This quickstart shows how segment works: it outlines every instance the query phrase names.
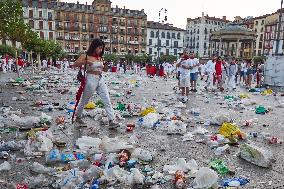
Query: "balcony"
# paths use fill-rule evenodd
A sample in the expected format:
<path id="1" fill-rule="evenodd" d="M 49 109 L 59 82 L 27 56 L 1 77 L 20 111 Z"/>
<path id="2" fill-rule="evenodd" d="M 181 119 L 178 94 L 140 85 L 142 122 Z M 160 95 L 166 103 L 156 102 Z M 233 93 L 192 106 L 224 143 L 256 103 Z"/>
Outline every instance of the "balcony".
<path id="1" fill-rule="evenodd" d="M 104 39 L 102 40 L 106 43 L 110 43 L 110 39 Z"/>
<path id="2" fill-rule="evenodd" d="M 108 30 L 99 30 L 98 28 L 98 33 L 108 33 Z"/>
<path id="3" fill-rule="evenodd" d="M 120 45 L 121 44 L 125 44 L 126 41 L 124 40 L 119 40 Z"/>
<path id="4" fill-rule="evenodd" d="M 119 23 L 121 26 L 125 26 L 125 22 L 121 22 Z"/>
<path id="5" fill-rule="evenodd" d="M 80 27 L 74 27 L 74 31 L 79 31 L 80 29 Z"/>
<path id="6" fill-rule="evenodd" d="M 84 30 L 83 27 L 81 31 L 83 32 L 87 32 L 87 31 L 86 27 Z"/>
<path id="7" fill-rule="evenodd" d="M 82 37 L 82 41 L 88 41 L 90 39 L 88 37 L 84 38 L 86 37 Z"/>
<path id="8" fill-rule="evenodd" d="M 128 44 L 137 45 L 139 45 L 139 42 L 137 41 L 128 41 Z"/>
<path id="9" fill-rule="evenodd" d="M 119 32 L 121 35 L 125 35 L 125 31 L 121 31 Z"/>
<path id="10" fill-rule="evenodd" d="M 57 16 L 55 19 L 56 21 L 60 21 L 61 19 L 62 18 Z"/>
<path id="11" fill-rule="evenodd" d="M 66 27 L 63 29 L 69 31 L 70 29 L 70 27 Z"/>
<path id="12" fill-rule="evenodd" d="M 112 25 L 118 25 L 118 21 L 112 21 Z"/>
<path id="13" fill-rule="evenodd" d="M 61 25 L 56 25 L 56 30 L 63 30 L 63 26 Z"/>
<path id="14" fill-rule="evenodd" d="M 48 19 L 48 21 L 52 21 L 53 19 L 53 18 L 49 16 Z"/>
<path id="15" fill-rule="evenodd" d="M 118 31 L 113 29 L 113 30 L 110 32 L 114 34 L 118 33 Z"/>
<path id="16" fill-rule="evenodd" d="M 71 40 L 71 37 L 69 36 L 65 36 L 64 39 L 67 40 Z"/>
<path id="17" fill-rule="evenodd" d="M 89 32 L 94 32 L 94 28 L 92 27 L 93 28 L 89 28 Z"/>
<path id="18" fill-rule="evenodd" d="M 56 40 L 63 40 L 63 36 L 58 36 L 57 35 Z"/>

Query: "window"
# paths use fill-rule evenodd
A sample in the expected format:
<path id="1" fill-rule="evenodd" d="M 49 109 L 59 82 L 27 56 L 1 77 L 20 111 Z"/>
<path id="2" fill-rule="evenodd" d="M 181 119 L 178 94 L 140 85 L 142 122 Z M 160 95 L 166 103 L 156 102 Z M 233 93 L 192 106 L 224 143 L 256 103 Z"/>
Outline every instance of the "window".
<path id="1" fill-rule="evenodd" d="M 257 33 L 257 28 L 255 28 L 255 32 Z"/>
<path id="2" fill-rule="evenodd" d="M 180 32 L 178 32 L 177 35 L 177 39 L 181 39 Z"/>
<path id="3" fill-rule="evenodd" d="M 160 37 L 159 36 L 159 32 L 157 30 L 156 34 L 156 38 Z"/>
<path id="4" fill-rule="evenodd" d="M 39 29 L 43 30 L 43 21 L 39 21 Z"/>
<path id="5" fill-rule="evenodd" d="M 167 32 L 167 39 L 168 39 L 172 38 L 170 36 L 170 34 L 171 33 Z"/>
<path id="6" fill-rule="evenodd" d="M 256 27 L 258 25 L 258 21 L 256 21 L 255 23 Z"/>
<path id="7" fill-rule="evenodd" d="M 259 42 L 259 47 L 257 48 L 262 49 L 262 42 Z"/>
<path id="8" fill-rule="evenodd" d="M 177 48 L 178 48 L 178 41 L 174 41 L 174 47 Z"/>
<path id="9" fill-rule="evenodd" d="M 48 22 L 49 31 L 50 30 L 52 30 L 53 26 L 52 27 L 52 22 Z"/>
<path id="10" fill-rule="evenodd" d="M 162 32 L 161 37 L 164 38 L 165 38 L 165 32 Z"/>
<path id="11" fill-rule="evenodd" d="M 40 38 L 44 39 L 44 34 L 41 30 L 40 33 Z"/>
<path id="12" fill-rule="evenodd" d="M 151 31 L 150 33 L 150 37 L 153 38 L 154 38 L 154 31 Z"/>
<path id="13" fill-rule="evenodd" d="M 206 36 L 208 32 L 207 33 L 207 28 L 205 28 L 204 33 Z"/>
<path id="14" fill-rule="evenodd" d="M 264 25 L 264 20 L 262 20 L 261 25 Z"/>
<path id="15" fill-rule="evenodd" d="M 177 49 L 174 49 L 174 55 L 177 55 Z"/>
<path id="16" fill-rule="evenodd" d="M 158 46 L 161 46 L 161 40 L 158 40 Z"/>
<path id="17" fill-rule="evenodd" d="M 39 11 L 39 17 L 42 18 L 42 11 Z"/>
<path id="18" fill-rule="evenodd" d="M 262 33 L 264 29 L 264 28 L 262 26 L 261 31 Z"/>
<path id="19" fill-rule="evenodd" d="M 53 32 L 49 32 L 49 39 L 52 40 L 53 38 Z"/>
<path id="20" fill-rule="evenodd" d="M 33 10 L 29 10 L 29 18 L 33 18 Z"/>
<path id="21" fill-rule="evenodd" d="M 52 20 L 52 12 L 48 12 L 48 20 Z"/>
<path id="22" fill-rule="evenodd" d="M 34 28 L 34 21 L 33 20 L 29 20 L 29 26 L 32 28 Z"/>
<path id="23" fill-rule="evenodd" d="M 169 55 L 169 49 L 166 49 L 166 55 Z"/>
<path id="24" fill-rule="evenodd" d="M 205 41 L 204 46 L 205 50 L 207 47 L 207 43 Z"/>
<path id="25" fill-rule="evenodd" d="M 197 31 L 197 34 L 199 34 L 199 28 Z"/>
<path id="26" fill-rule="evenodd" d="M 152 48 L 149 48 L 149 54 L 152 54 Z"/>
<path id="27" fill-rule="evenodd" d="M 69 22 L 65 22 L 65 29 L 69 29 L 70 27 L 70 23 Z"/>
<path id="28" fill-rule="evenodd" d="M 82 30 L 84 30 L 85 32 L 86 28 L 86 24 L 82 24 Z"/>
<path id="29" fill-rule="evenodd" d="M 263 34 L 260 35 L 260 40 L 263 41 Z"/>
<path id="30" fill-rule="evenodd" d="M 149 45 L 152 45 L 152 39 L 149 39 Z"/>
<path id="31" fill-rule="evenodd" d="M 258 50 L 258 56 L 261 56 L 262 52 L 261 54 L 261 50 Z"/>
<path id="32" fill-rule="evenodd" d="M 175 33 L 172 33 L 172 38 L 175 39 L 176 39 L 176 37 Z"/>
<path id="33" fill-rule="evenodd" d="M 197 42 L 196 47 L 198 50 L 199 46 L 199 42 Z"/>

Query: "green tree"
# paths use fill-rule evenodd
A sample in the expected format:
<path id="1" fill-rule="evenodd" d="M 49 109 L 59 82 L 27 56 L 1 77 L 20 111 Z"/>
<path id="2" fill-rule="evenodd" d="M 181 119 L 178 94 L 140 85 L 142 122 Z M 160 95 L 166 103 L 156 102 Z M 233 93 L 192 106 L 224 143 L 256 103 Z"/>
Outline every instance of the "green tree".
<path id="1" fill-rule="evenodd" d="M 117 62 L 119 59 L 118 55 L 114 54 L 105 54 L 104 56 L 104 60 L 107 62 L 112 62 L 117 63 Z"/>
<path id="2" fill-rule="evenodd" d="M 265 62 L 266 58 L 263 56 L 256 56 L 253 58 L 253 62 L 256 63 L 261 63 Z"/>
<path id="3" fill-rule="evenodd" d="M 125 58 L 128 64 L 132 62 L 133 60 L 134 62 L 135 56 L 132 54 L 127 54 L 126 53 Z"/>
<path id="4" fill-rule="evenodd" d="M 172 55 L 161 55 L 160 60 L 160 62 L 173 62 L 177 60 L 176 56 Z"/>

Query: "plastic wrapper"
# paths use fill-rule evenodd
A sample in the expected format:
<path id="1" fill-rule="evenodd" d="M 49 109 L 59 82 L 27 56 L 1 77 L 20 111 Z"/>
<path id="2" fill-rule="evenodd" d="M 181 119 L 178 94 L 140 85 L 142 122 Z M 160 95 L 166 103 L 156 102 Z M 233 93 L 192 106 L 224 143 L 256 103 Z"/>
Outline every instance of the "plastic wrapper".
<path id="1" fill-rule="evenodd" d="M 83 108 L 88 109 L 95 109 L 96 108 L 96 104 L 94 102 L 90 102 Z"/>
<path id="2" fill-rule="evenodd" d="M 17 125 L 20 127 L 33 127 L 40 123 L 40 119 L 39 117 L 31 116 L 21 117 L 17 115 L 16 116 L 15 114 L 11 116 L 11 118 L 15 123 Z"/>
<path id="3" fill-rule="evenodd" d="M 53 168 L 46 167 L 41 164 L 37 162 L 35 162 L 31 165 L 30 169 L 32 172 L 40 174 L 51 174 L 51 175 L 55 173 L 57 171 Z"/>
<path id="4" fill-rule="evenodd" d="M 192 159 L 188 162 L 183 158 L 179 158 L 174 164 L 170 165 L 164 165 L 163 170 L 164 172 L 168 172 L 170 174 L 175 174 L 175 172 L 180 170 L 181 171 L 185 172 L 186 173 L 190 171 L 196 171 L 198 168 L 198 166 L 195 160 L 193 159 Z"/>
<path id="5" fill-rule="evenodd" d="M 171 121 L 170 121 L 168 125 L 168 129 L 167 133 L 170 134 L 180 134 L 182 135 L 186 133 L 186 127 L 187 125 L 181 121 L 177 120 L 173 120 Z"/>
<path id="6" fill-rule="evenodd" d="M 254 144 L 242 144 L 240 148 L 240 150 L 238 154 L 239 157 L 251 163 L 261 167 L 271 167 L 274 162 L 276 161 L 274 157 L 273 153 L 265 149 L 258 147 Z"/>
<path id="7" fill-rule="evenodd" d="M 149 107 L 141 111 L 140 116 L 145 116 L 151 113 L 156 113 L 156 109 L 152 107 Z"/>
<path id="8" fill-rule="evenodd" d="M 84 136 L 80 138 L 79 137 L 76 141 L 76 144 L 81 151 L 88 152 L 93 152 L 93 153 L 101 151 L 100 150 L 100 145 L 102 144 L 102 140 L 98 138 L 95 138 Z"/>
<path id="9" fill-rule="evenodd" d="M 216 172 L 211 169 L 210 169 L 206 167 L 203 167 L 199 169 L 196 174 L 196 177 L 193 182 L 193 188 L 194 188 L 198 189 L 209 188 L 213 186 L 217 185 L 218 176 Z"/>
<path id="10" fill-rule="evenodd" d="M 1 164 L 0 165 L 0 172 L 3 171 L 7 171 L 11 170 L 11 164 L 9 162 L 5 161 Z"/>
<path id="11" fill-rule="evenodd" d="M 53 149 L 51 150 L 45 154 L 46 162 L 47 163 L 49 164 L 50 163 L 60 162 L 61 160 L 61 155 L 58 149 Z"/>
<path id="12" fill-rule="evenodd" d="M 123 149 L 129 150 L 133 149 L 133 146 L 129 144 L 128 143 L 121 140 L 122 139 L 114 138 L 110 138 L 106 136 L 102 139 L 101 148 L 102 150 L 107 153 L 112 152 L 118 152 Z"/>
<path id="13" fill-rule="evenodd" d="M 134 149 L 134 150 L 131 155 L 131 157 L 139 160 L 149 162 L 153 160 L 153 157 L 150 151 L 139 148 L 138 148 Z"/>

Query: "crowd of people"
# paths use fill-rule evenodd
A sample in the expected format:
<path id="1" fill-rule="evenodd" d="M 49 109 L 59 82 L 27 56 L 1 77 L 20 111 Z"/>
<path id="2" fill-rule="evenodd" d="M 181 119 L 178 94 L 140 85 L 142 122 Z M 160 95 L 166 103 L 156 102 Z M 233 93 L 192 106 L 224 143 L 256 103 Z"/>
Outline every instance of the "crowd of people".
<path id="1" fill-rule="evenodd" d="M 197 92 L 196 85 L 197 81 L 204 81 L 205 89 L 207 91 L 213 91 L 220 90 L 221 92 L 225 90 L 225 85 L 227 90 L 236 90 L 236 86 L 241 85 L 247 89 L 251 89 L 254 81 L 256 81 L 256 88 L 260 88 L 262 85 L 264 67 L 264 63 L 253 63 L 249 60 L 237 60 L 236 58 L 232 58 L 228 60 L 223 59 L 220 57 L 213 56 L 207 63 L 204 62 L 200 63 L 193 53 L 188 54 L 184 53 L 179 60 L 175 63 L 176 67 L 176 74 L 179 81 L 178 86 L 181 91 L 181 95 L 180 100 L 183 102 L 187 102 L 189 92 Z M 198 76 L 200 76 L 200 80 L 198 80 Z"/>

